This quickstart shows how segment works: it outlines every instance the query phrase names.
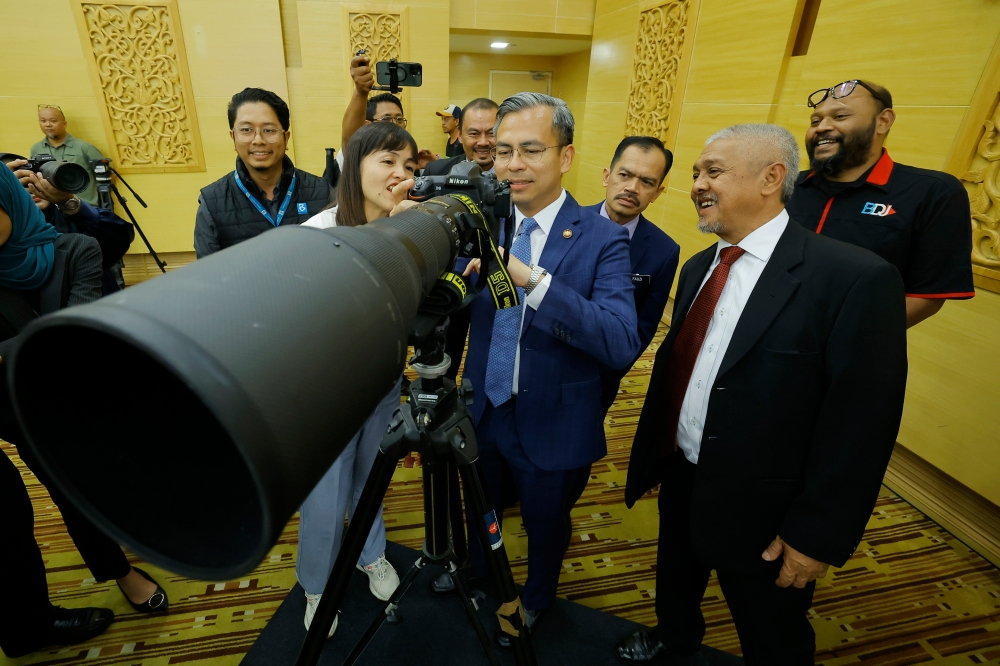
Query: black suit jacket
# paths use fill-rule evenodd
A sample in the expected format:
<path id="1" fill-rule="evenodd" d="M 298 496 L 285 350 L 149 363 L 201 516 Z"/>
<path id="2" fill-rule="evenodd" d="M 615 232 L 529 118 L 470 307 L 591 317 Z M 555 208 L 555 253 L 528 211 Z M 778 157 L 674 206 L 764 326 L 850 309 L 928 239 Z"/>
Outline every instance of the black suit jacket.
<path id="1" fill-rule="evenodd" d="M 710 566 L 750 571 L 763 567 L 762 553 L 776 535 L 807 556 L 840 567 L 853 555 L 873 508 L 901 420 L 907 370 L 904 289 L 898 270 L 871 252 L 809 232 L 790 220 L 742 313 L 711 390 L 692 498 L 692 542 L 696 553 Z M 660 445 L 675 435 L 663 421 L 663 389 L 667 357 L 717 250 L 714 245 L 691 258 L 682 269 L 670 333 L 658 351 L 629 462 L 626 496 L 628 506 L 661 480 Z"/>
<path id="2" fill-rule="evenodd" d="M 679 245 L 667 234 L 641 215 L 629 245 L 629 249 L 633 283 L 633 293 L 637 313 L 640 351 L 636 359 L 644 352 L 652 340 L 663 315 L 676 274 L 679 261 Z M 602 402 L 606 412 L 613 402 L 621 381 L 634 363 L 634 359 L 632 364 L 622 370 L 601 367 L 602 392 Z M 604 202 L 588 207 L 599 215 Z"/>

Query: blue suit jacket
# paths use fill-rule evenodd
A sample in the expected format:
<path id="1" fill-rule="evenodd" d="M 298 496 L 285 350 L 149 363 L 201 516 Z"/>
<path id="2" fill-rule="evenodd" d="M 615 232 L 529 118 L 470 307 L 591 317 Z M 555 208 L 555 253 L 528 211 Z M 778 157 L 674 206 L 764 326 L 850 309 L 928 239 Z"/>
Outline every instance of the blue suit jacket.
<path id="1" fill-rule="evenodd" d="M 664 312 L 678 267 L 680 247 L 672 238 L 647 219 L 641 215 L 630 243 L 630 259 L 634 285 L 634 296 L 637 313 L 640 348 L 633 363 L 652 341 Z M 623 370 L 603 368 L 602 373 L 605 383 L 605 390 L 616 394 L 620 382 L 632 364 Z M 600 216 L 602 202 L 587 208 Z M 640 276 L 646 276 L 648 281 L 641 280 Z"/>
<path id="2" fill-rule="evenodd" d="M 627 230 L 580 205 L 568 194 L 554 222 L 538 263 L 552 275 L 551 284 L 537 311 L 527 306 L 520 339 L 520 359 L 516 421 L 518 435 L 526 456 L 538 467 L 548 470 L 576 469 L 590 464 L 607 454 L 601 405 L 600 365 L 623 368 L 633 361 L 640 349 L 631 279 Z M 471 414 L 478 425 L 487 403 L 484 382 L 496 307 L 486 289 L 471 304 L 471 325 L 464 377 L 469 378 L 475 391 Z"/>

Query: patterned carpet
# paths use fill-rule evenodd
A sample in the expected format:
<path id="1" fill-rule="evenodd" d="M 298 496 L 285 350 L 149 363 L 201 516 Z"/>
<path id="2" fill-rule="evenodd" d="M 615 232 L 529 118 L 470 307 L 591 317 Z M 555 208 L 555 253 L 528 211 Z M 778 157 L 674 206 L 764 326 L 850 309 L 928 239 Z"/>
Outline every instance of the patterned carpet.
<path id="1" fill-rule="evenodd" d="M 834 571 L 819 584 L 811 614 L 818 636 L 818 661 L 827 666 L 854 664 L 901 666 L 907 664 L 1000 664 L 1000 571 L 884 487 L 860 548 L 845 568 Z M 266 561 L 242 580 L 214 583 L 191 580 L 145 566 L 170 594 L 171 612 L 165 617 L 143 617 L 132 611 L 114 584 L 96 584 L 80 558 L 46 492 L 23 466 L 10 444 L 1 447 L 22 468 L 36 511 L 36 535 L 46 561 L 51 599 L 57 604 L 72 607 L 91 605 L 112 607 L 118 619 L 104 635 L 84 645 L 41 652 L 18 660 L 0 658 L 0 664 L 159 666 L 190 663 L 196 666 L 237 665 L 295 582 L 297 517 L 292 519 Z M 629 512 L 622 503 L 629 449 L 661 332 L 624 382 L 607 422 L 609 455 L 594 467 L 591 483 L 573 512 L 573 536 L 558 591 L 565 598 L 646 624 L 655 623 L 653 608 L 657 513 L 655 495 L 647 495 Z M 415 549 L 422 543 L 422 497 L 419 466 L 401 462 L 385 502 L 388 538 Z M 713 578 L 703 603 L 709 629 L 706 644 L 739 654 L 739 643 L 721 592 Z M 516 579 L 523 582 L 526 571 L 526 538 L 514 509 L 507 513 L 505 541 Z"/>

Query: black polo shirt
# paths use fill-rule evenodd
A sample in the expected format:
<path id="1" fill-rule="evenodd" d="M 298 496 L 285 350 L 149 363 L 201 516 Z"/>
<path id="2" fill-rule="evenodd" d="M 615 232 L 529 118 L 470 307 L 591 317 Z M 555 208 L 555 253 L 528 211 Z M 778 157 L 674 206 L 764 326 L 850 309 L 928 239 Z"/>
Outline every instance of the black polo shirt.
<path id="1" fill-rule="evenodd" d="M 968 194 L 958 179 L 946 173 L 894 163 L 885 149 L 872 169 L 850 184 L 832 182 L 813 172 L 801 172 L 792 198 L 786 205 L 789 215 L 807 229 L 871 250 L 896 267 L 902 276 L 907 297 L 965 299 L 975 296 L 971 262 L 971 215 Z"/>

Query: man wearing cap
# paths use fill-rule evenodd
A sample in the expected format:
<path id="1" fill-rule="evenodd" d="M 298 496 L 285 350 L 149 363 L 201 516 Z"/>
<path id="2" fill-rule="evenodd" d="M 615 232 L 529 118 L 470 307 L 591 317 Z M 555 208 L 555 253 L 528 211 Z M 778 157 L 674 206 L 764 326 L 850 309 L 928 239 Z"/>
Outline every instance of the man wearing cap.
<path id="1" fill-rule="evenodd" d="M 460 139 L 460 129 L 459 127 L 462 109 L 458 105 L 450 104 L 443 110 L 435 113 L 441 118 L 442 130 L 449 138 L 445 154 L 446 158 L 454 157 L 465 153 L 463 145 Z"/>
<path id="2" fill-rule="evenodd" d="M 937 313 L 947 299 L 967 299 L 975 296 L 971 265 L 970 199 L 961 183 L 951 174 L 894 163 L 883 145 L 895 119 L 890 92 L 882 86 L 856 78 L 815 92 L 807 100 L 813 111 L 805 142 L 811 170 L 801 172 L 787 209 L 790 215 L 808 230 L 871 250 L 896 267 L 905 284 L 907 328 Z"/>

